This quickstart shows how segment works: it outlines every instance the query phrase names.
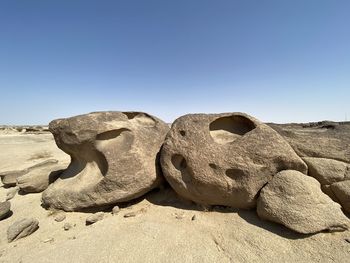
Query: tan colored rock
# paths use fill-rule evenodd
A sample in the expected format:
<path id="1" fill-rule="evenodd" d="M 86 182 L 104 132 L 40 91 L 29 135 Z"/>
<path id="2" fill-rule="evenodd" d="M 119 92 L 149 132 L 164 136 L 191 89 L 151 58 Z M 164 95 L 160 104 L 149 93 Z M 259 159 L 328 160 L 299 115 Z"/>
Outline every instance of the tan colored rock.
<path id="1" fill-rule="evenodd" d="M 1 202 L 0 205 L 0 220 L 1 220 L 5 218 L 10 214 L 11 204 L 9 201 L 4 201 L 6 202 Z"/>
<path id="2" fill-rule="evenodd" d="M 350 222 L 341 210 L 340 205 L 331 200 L 328 196 L 321 191 L 319 182 L 315 179 L 293 170 L 280 171 L 261 191 L 257 205 L 257 212 L 260 218 L 282 224 L 291 229 L 297 232 L 305 234 L 317 233 L 324 230 L 335 231 L 342 231 L 348 229 Z"/>
<path id="3" fill-rule="evenodd" d="M 268 124 L 286 139 L 299 156 L 304 157 L 314 157 L 332 159 L 350 163 L 350 123 L 340 123 L 325 121 L 305 124 Z"/>
<path id="4" fill-rule="evenodd" d="M 52 121 L 49 127 L 54 136 L 58 147 L 70 155 L 72 160 L 68 167 L 53 184 L 48 187 L 42 194 L 42 200 L 45 206 L 68 211 L 79 210 L 86 208 L 108 205 L 131 200 L 140 196 L 159 185 L 162 179 L 161 172 L 158 162 L 158 155 L 165 136 L 169 128 L 167 124 L 153 116 L 138 112 L 97 112 L 63 119 Z"/>
<path id="5" fill-rule="evenodd" d="M 0 175 L 3 184 L 7 187 L 16 186 L 18 178 L 27 174 L 30 172 L 34 172 L 37 170 L 43 169 L 49 167 L 53 165 L 57 165 L 58 161 L 59 160 L 53 159 L 47 159 L 36 164 L 28 167 L 24 169 L 20 170 L 11 171 L 3 172 Z"/>
<path id="6" fill-rule="evenodd" d="M 331 188 L 333 192 L 339 201 L 343 208 L 346 212 L 350 213 L 350 180 L 345 180 L 347 181 L 338 182 L 331 185 Z"/>
<path id="7" fill-rule="evenodd" d="M 66 219 L 66 215 L 64 213 L 60 213 L 56 215 L 54 219 L 56 222 L 61 222 L 65 220 Z"/>
<path id="8" fill-rule="evenodd" d="M 26 169 L 22 170 L 14 171 L 9 171 L 3 172 L 0 174 L 1 180 L 4 186 L 7 187 L 11 187 L 16 186 L 17 180 L 18 177 L 22 176 L 28 172 L 28 170 Z"/>
<path id="9" fill-rule="evenodd" d="M 28 173 L 17 178 L 17 184 L 21 191 L 28 193 L 36 193 L 44 191 L 47 187 L 57 179 L 67 166 L 69 164 L 59 164 L 55 163 L 55 164 L 44 166 L 29 172 Z"/>
<path id="10" fill-rule="evenodd" d="M 335 182 L 338 182 L 344 180 L 346 171 L 347 171 L 348 164 L 343 162 L 331 159 L 321 158 L 308 157 L 304 157 L 303 160 L 308 166 L 308 171 L 309 175 L 315 178 L 323 185 L 329 185 Z"/>
<path id="11" fill-rule="evenodd" d="M 9 189 L 6 194 L 6 201 L 13 199 L 17 193 L 18 193 L 19 189 L 18 187 L 13 187 Z"/>
<path id="12" fill-rule="evenodd" d="M 97 221 L 101 221 L 104 217 L 104 213 L 102 212 L 99 212 L 95 213 L 91 215 L 86 218 L 86 225 L 90 225 L 96 223 Z"/>
<path id="13" fill-rule="evenodd" d="M 31 218 L 25 218 L 27 219 L 22 219 L 17 221 L 10 226 L 7 231 L 7 234 L 8 242 L 11 242 L 27 236 L 32 234 L 34 232 L 39 228 L 39 222 L 37 219 Z"/>
<path id="14" fill-rule="evenodd" d="M 260 190 L 277 172 L 287 169 L 295 169 L 307 174 L 307 166 L 296 154 L 286 141 L 273 129 L 254 118 L 242 113 L 225 113 L 221 114 L 191 114 L 180 117 L 173 123 L 164 143 L 161 154 L 161 163 L 163 172 L 167 180 L 176 192 L 183 197 L 204 205 L 224 205 L 239 208 L 251 208 L 256 206 L 257 195 Z"/>

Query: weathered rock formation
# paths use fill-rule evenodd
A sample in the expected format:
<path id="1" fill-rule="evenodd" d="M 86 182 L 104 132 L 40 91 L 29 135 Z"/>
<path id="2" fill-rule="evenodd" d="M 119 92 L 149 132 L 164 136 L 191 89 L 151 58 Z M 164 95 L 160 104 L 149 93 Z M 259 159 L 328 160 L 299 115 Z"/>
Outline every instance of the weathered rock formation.
<path id="1" fill-rule="evenodd" d="M 67 164 L 62 164 L 54 163 L 51 165 L 43 166 L 37 169 L 31 171 L 17 178 L 17 184 L 19 188 L 22 192 L 29 193 L 36 193 L 44 191 L 48 186 L 56 180 L 67 166 Z"/>
<path id="2" fill-rule="evenodd" d="M 2 182 L 5 187 L 9 187 L 16 186 L 17 182 L 17 179 L 29 173 L 31 173 L 30 177 L 34 174 L 40 174 L 41 177 L 48 177 L 49 173 L 54 170 L 56 169 L 57 171 L 57 166 L 63 166 L 58 164 L 58 160 L 54 159 L 48 159 L 41 162 L 21 170 L 2 172 L 0 175 Z"/>
<path id="3" fill-rule="evenodd" d="M 350 163 L 350 123 L 342 123 L 323 121 L 323 122 L 304 124 L 268 124 L 286 139 L 299 156 L 304 157 L 314 157 L 332 159 Z"/>
<path id="4" fill-rule="evenodd" d="M 54 136 L 57 146 L 71 156 L 71 162 L 67 169 L 61 174 L 59 178 L 44 191 L 42 197 L 43 204 L 49 207 L 70 211 L 128 201 L 143 195 L 161 182 L 161 172 L 157 164 L 158 154 L 168 129 L 168 125 L 162 121 L 146 113 L 134 112 L 98 112 L 52 121 L 49 127 Z"/>
<path id="5" fill-rule="evenodd" d="M 276 131 L 252 117 L 242 113 L 225 113 L 223 114 L 193 114 L 182 116 L 174 122 L 167 136 L 162 149 L 161 162 L 163 172 L 167 180 L 176 192 L 181 196 L 201 204 L 212 205 L 224 205 L 239 208 L 252 208 L 256 206 L 256 198 L 261 188 L 272 179 L 275 174 L 282 170 L 291 169 L 307 173 L 307 167 L 290 146 Z"/>
<path id="6" fill-rule="evenodd" d="M 315 178 L 319 181 L 321 185 L 321 189 L 335 201 L 341 204 L 345 211 L 350 212 L 350 165 L 346 163 L 340 161 L 329 159 L 324 158 L 304 157 L 303 159 L 308 166 L 309 170 L 309 175 Z"/>
<path id="7" fill-rule="evenodd" d="M 321 189 L 335 201 L 341 204 L 345 211 L 350 212 L 350 192 L 349 188 L 350 182 L 346 182 L 350 179 L 350 122 L 336 122 L 325 121 L 321 122 L 304 124 L 268 124 L 285 138 L 299 155 L 302 156 L 309 169 L 309 175 L 317 179 L 321 184 Z"/>
<path id="8" fill-rule="evenodd" d="M 321 191 L 319 182 L 315 179 L 309 176 L 303 174 L 297 171 L 289 170 L 282 171 L 273 177 L 273 179 L 261 190 L 257 205 L 257 213 L 261 218 L 282 224 L 297 232 L 307 234 L 319 232 L 325 230 L 336 231 L 348 229 L 350 222 L 342 212 L 339 204 L 335 203 L 325 194 Z"/>

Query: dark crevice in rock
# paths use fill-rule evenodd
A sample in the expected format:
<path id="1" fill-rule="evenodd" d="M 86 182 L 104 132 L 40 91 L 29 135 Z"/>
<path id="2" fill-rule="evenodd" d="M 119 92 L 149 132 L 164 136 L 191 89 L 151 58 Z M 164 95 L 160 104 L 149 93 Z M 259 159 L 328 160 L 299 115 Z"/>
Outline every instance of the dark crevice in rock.
<path id="1" fill-rule="evenodd" d="M 173 155 L 171 159 L 172 163 L 177 170 L 181 171 L 187 168 L 187 163 L 183 156 L 179 154 L 174 154 L 176 155 Z"/>
<path id="2" fill-rule="evenodd" d="M 121 135 L 122 132 L 126 131 L 130 131 L 129 129 L 123 128 L 122 129 L 118 129 L 112 130 L 98 134 L 96 137 L 96 140 L 108 140 L 113 139 Z"/>

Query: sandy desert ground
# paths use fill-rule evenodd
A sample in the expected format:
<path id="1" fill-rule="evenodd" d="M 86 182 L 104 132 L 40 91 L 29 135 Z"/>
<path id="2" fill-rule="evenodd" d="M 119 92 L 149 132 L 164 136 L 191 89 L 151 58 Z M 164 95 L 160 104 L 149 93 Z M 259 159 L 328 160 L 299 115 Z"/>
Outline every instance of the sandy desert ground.
<path id="1" fill-rule="evenodd" d="M 85 225 L 85 219 L 92 213 L 81 213 L 75 212 L 65 213 L 66 219 L 59 223 L 53 219 L 58 212 L 45 210 L 41 205 L 41 194 L 16 194 L 11 201 L 12 216 L 0 221 L 0 262 L 171 262 L 339 262 L 350 262 L 350 231 L 331 233 L 320 233 L 313 235 L 300 235 L 280 225 L 260 220 L 255 211 L 235 210 L 223 207 L 201 207 L 178 198 L 167 185 L 161 189 L 153 191 L 135 202 L 122 204 L 119 214 L 112 215 L 111 209 L 104 210 L 104 219 L 92 225 Z M 53 157 L 63 163 L 69 161 L 69 157 L 57 148 L 51 134 L 46 132 L 28 133 L 13 131 L 1 132 L 0 137 L 0 172 L 17 170 Z M 6 235 L 7 228 L 18 219 L 32 217 L 39 220 L 39 229 L 30 236 L 8 243 Z M 13 189 L 0 186 L 0 200 L 5 201 L 7 192 Z M 67 222 L 73 227 L 67 231 L 63 228 Z M 132 217 L 123 216 L 133 211 L 136 216 Z"/>

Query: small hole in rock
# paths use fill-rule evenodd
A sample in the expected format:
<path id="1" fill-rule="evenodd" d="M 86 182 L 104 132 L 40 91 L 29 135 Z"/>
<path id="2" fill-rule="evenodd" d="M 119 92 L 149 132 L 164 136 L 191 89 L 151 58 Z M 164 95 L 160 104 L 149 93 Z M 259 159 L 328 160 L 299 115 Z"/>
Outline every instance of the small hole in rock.
<path id="1" fill-rule="evenodd" d="M 242 170 L 235 168 L 231 169 L 227 169 L 225 172 L 226 175 L 232 179 L 235 179 L 240 178 L 245 176 L 245 172 Z"/>
<path id="2" fill-rule="evenodd" d="M 214 169 L 218 169 L 217 168 L 216 164 L 212 163 L 209 163 L 209 166 Z"/>
<path id="3" fill-rule="evenodd" d="M 127 119 L 132 119 L 141 114 L 140 112 L 123 112 L 123 114 L 124 114 L 129 118 Z"/>
<path id="4" fill-rule="evenodd" d="M 173 155 L 171 159 L 172 163 L 176 169 L 181 170 L 179 171 L 186 169 L 187 167 L 187 163 L 183 156 L 179 154 L 174 154 L 176 155 Z"/>
<path id="5" fill-rule="evenodd" d="M 180 132 L 181 136 L 185 136 L 186 134 L 187 133 L 183 130 L 180 130 Z"/>

